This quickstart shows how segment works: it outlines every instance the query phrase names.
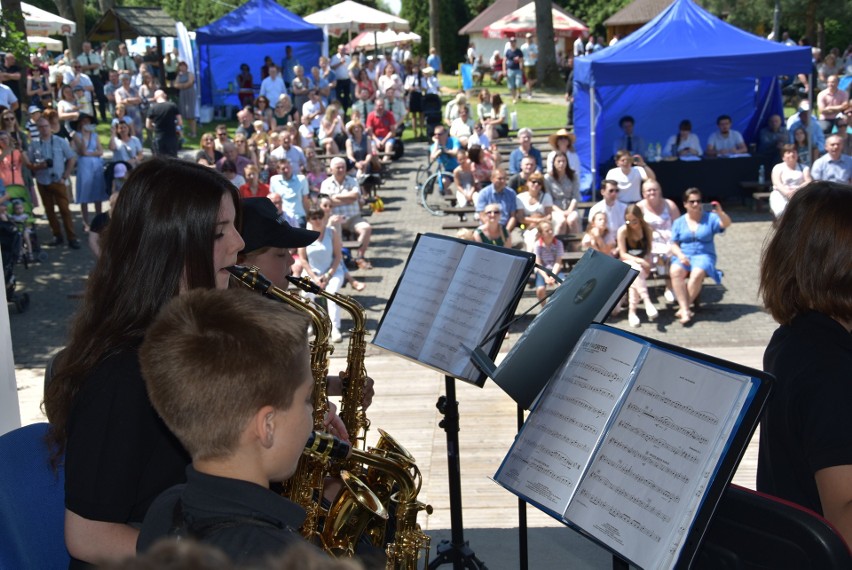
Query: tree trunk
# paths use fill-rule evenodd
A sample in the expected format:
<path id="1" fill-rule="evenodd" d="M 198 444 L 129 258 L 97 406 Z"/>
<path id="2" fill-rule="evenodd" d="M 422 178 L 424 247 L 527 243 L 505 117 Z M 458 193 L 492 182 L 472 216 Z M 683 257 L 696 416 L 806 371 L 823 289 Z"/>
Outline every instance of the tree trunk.
<path id="1" fill-rule="evenodd" d="M 441 55 L 440 42 L 440 0 L 429 0 L 429 12 L 430 34 L 430 48 L 436 49 L 439 55 Z"/>
<path id="2" fill-rule="evenodd" d="M 537 67 L 538 84 L 543 87 L 559 88 L 564 86 L 564 81 L 560 74 L 556 59 L 555 43 L 552 15 L 552 0 L 535 0 L 535 6 L 538 36 L 536 40 L 539 48 L 539 56 Z"/>
<path id="3" fill-rule="evenodd" d="M 20 0 L 0 0 L 0 5 L 2 5 L 3 16 L 4 20 L 13 26 L 16 31 L 26 34 L 25 21 L 22 11 Z M 30 62 L 21 58 L 21 54 L 17 54 L 17 64 L 22 70 L 21 77 L 19 81 L 19 91 L 22 96 L 19 105 L 24 109 L 26 109 L 25 101 L 29 99 L 26 96 L 26 74 L 24 70 L 30 67 Z M 5 26 L 2 27 L 8 32 Z"/>

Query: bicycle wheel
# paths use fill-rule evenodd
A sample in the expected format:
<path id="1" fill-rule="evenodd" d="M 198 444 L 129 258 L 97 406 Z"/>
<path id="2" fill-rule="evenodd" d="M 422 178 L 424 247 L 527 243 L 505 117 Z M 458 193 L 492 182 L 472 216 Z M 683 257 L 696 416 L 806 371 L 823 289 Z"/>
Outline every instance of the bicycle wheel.
<path id="1" fill-rule="evenodd" d="M 437 216 L 442 216 L 446 214 L 443 210 L 447 203 L 445 197 L 450 190 L 450 183 L 444 173 L 436 172 L 427 179 L 420 188 L 420 201 L 422 206 L 431 214 Z"/>

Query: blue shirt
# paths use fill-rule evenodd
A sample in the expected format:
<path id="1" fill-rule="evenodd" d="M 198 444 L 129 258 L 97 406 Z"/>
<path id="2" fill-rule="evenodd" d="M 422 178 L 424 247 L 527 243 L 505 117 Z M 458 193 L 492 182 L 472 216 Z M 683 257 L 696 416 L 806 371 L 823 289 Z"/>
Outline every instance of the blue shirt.
<path id="1" fill-rule="evenodd" d="M 818 122 L 811 116 L 807 128 L 798 117 L 793 123 L 788 126 L 789 142 L 792 144 L 797 144 L 794 138 L 795 131 L 799 128 L 803 128 L 807 134 L 812 145 L 818 149 L 820 153 L 825 152 L 825 136 Z"/>
<path id="2" fill-rule="evenodd" d="M 826 154 L 815 160 L 811 169 L 811 175 L 814 180 L 837 182 L 845 184 L 852 184 L 852 158 L 848 155 L 842 154 L 838 160 L 832 160 L 830 155 Z"/>
<path id="3" fill-rule="evenodd" d="M 33 142 L 30 146 L 28 154 L 31 162 L 40 162 L 49 158 L 53 160 L 53 164 L 52 168 L 41 169 L 35 171 L 35 176 L 38 183 L 48 185 L 60 181 L 65 171 L 66 162 L 71 159 L 77 156 L 71 149 L 67 140 L 53 134 L 48 141 L 43 141 Z"/>
<path id="4" fill-rule="evenodd" d="M 517 174 L 521 169 L 521 161 L 526 156 L 520 148 L 515 148 L 510 154 L 508 170 L 510 174 Z M 529 151 L 528 155 L 535 158 L 538 170 L 542 171 L 542 157 L 541 152 L 532 146 Z"/>
<path id="5" fill-rule="evenodd" d="M 508 223 L 509 219 L 514 216 L 516 209 L 516 192 L 507 186 L 500 192 L 496 192 L 492 184 L 484 188 L 480 192 L 477 199 L 476 208 L 477 213 L 482 212 L 488 204 L 496 203 L 501 205 L 501 214 L 500 223 L 504 228 Z"/>
<path id="6" fill-rule="evenodd" d="M 459 165 L 457 158 L 444 152 L 438 158 L 443 168 L 446 172 L 452 173 Z M 447 150 L 458 150 L 460 147 L 460 143 L 455 137 L 449 136 L 445 145 Z M 430 156 L 437 148 L 437 141 L 430 146 Z"/>
<path id="7" fill-rule="evenodd" d="M 441 61 L 440 57 L 436 54 L 432 54 L 427 57 L 427 65 L 432 68 L 437 72 L 435 73 L 441 72 Z"/>

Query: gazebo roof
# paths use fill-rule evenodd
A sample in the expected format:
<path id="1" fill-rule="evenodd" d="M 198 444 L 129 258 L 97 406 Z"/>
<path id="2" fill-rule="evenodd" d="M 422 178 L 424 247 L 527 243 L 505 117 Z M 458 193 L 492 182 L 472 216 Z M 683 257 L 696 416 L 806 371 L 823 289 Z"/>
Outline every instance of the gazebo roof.
<path id="1" fill-rule="evenodd" d="M 530 0 L 497 0 L 458 31 L 458 35 L 467 35 L 473 33 L 482 33 L 485 27 L 493 23 L 530 2 Z"/>
<path id="2" fill-rule="evenodd" d="M 644 24 L 650 21 L 664 10 L 671 5 L 674 0 L 635 0 L 603 22 L 606 27 L 616 26 Z"/>
<path id="3" fill-rule="evenodd" d="M 160 8 L 132 7 L 114 7 L 104 14 L 90 32 L 87 39 L 98 41 L 106 41 L 114 39 L 134 39 L 140 36 L 168 37 L 176 36 L 176 21 Z"/>

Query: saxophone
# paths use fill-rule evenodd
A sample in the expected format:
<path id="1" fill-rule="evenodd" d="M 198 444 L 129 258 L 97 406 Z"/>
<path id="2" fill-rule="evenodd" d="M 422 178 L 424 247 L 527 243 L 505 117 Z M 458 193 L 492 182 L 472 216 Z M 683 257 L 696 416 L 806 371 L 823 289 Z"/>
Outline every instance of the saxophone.
<path id="1" fill-rule="evenodd" d="M 416 500 L 422 485 L 422 477 L 411 454 L 383 430 L 378 430 L 381 436 L 375 448 L 365 451 L 366 433 L 370 425 L 363 403 L 367 376 L 364 364 L 365 352 L 366 321 L 363 307 L 351 297 L 327 292 L 308 279 L 289 276 L 288 281 L 305 291 L 337 303 L 350 314 L 354 322 L 347 354 L 347 368 L 341 376 L 343 392 L 339 414 L 346 426 L 353 447 L 350 458 L 342 464 L 349 474 L 364 475 L 366 483 L 386 509 L 394 504 L 397 523 L 393 541 L 386 545 L 387 569 L 415 570 L 421 551 L 425 551 L 424 562 L 428 563 L 429 538 L 417 523 L 417 515 L 422 509 L 431 515 L 432 507 Z M 321 538 L 324 545 L 332 552 L 354 552 L 354 544 L 363 532 L 374 546 L 385 545 L 386 518 L 373 517 L 346 540 L 340 540 L 341 533 L 332 534 L 341 524 L 335 523 L 331 513 L 337 511 L 335 503 L 332 507 Z M 352 491 L 344 490 L 336 501 L 346 503 L 351 500 Z"/>

